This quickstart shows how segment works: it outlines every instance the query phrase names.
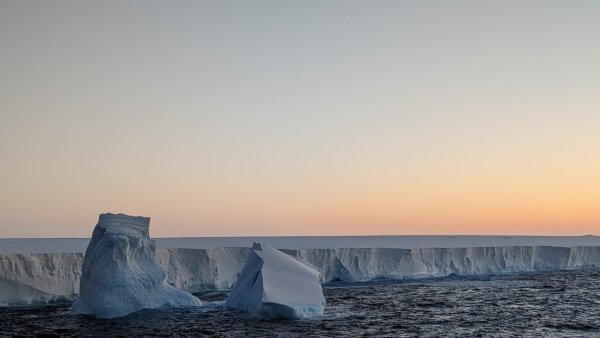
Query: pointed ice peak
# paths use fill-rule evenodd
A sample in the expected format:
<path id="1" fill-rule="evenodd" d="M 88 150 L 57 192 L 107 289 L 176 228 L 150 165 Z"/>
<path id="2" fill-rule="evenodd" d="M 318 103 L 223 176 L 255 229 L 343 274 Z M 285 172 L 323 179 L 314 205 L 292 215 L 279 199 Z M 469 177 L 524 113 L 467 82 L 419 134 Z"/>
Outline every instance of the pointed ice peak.
<path id="1" fill-rule="evenodd" d="M 261 251 L 262 251 L 262 248 L 261 243 L 257 242 L 254 242 L 252 248 L 252 250 Z"/>

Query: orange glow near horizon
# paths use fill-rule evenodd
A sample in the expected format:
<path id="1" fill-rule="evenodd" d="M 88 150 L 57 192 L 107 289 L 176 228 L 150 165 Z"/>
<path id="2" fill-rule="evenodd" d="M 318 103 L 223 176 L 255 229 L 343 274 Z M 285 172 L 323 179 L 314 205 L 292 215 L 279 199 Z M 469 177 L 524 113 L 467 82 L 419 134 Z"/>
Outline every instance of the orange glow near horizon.
<path id="1" fill-rule="evenodd" d="M 58 237 L 53 234 L 64 233 L 68 237 L 86 237 L 95 223 L 97 214 L 103 212 L 121 212 L 152 217 L 152 235 L 158 237 L 205 236 L 382 235 L 434 235 L 438 234 L 505 235 L 575 235 L 598 234 L 600 211 L 595 202 L 600 200 L 600 184 L 594 167 L 587 164 L 588 171 L 578 170 L 580 164 L 571 162 L 566 167 L 531 168 L 528 173 L 489 172 L 482 174 L 456 172 L 448 165 L 444 180 L 427 180 L 425 175 L 403 173 L 404 177 L 373 168 L 366 170 L 340 170 L 338 175 L 324 176 L 281 176 L 259 175 L 253 180 L 237 181 L 211 178 L 211 182 L 177 182 L 172 176 L 153 181 L 142 179 L 115 186 L 71 187 L 69 191 L 48 185 L 42 191 L 50 190 L 49 194 L 33 194 L 39 185 L 32 186 L 27 195 L 45 218 L 28 216 L 28 208 L 5 200 L 11 211 L 14 227 L 2 228 L 3 237 Z M 21 230 L 37 224 L 56 224 L 58 228 L 45 228 L 29 235 Z M 54 200 L 54 193 L 61 195 L 60 203 Z M 84 192 L 90 190 L 98 192 L 88 195 Z M 62 204 L 65 197 L 69 203 Z"/>
<path id="2" fill-rule="evenodd" d="M 600 157 L 592 157 L 590 153 L 568 149 L 583 149 L 584 134 L 580 140 L 555 144 L 546 154 L 537 148 L 518 147 L 505 151 L 513 145 L 502 142 L 488 144 L 485 149 L 496 156 L 481 157 L 472 144 L 467 148 L 443 148 L 433 153 L 418 153 L 416 157 L 384 156 L 395 151 L 376 146 L 380 153 L 362 153 L 364 161 L 355 161 L 353 153 L 343 153 L 299 166 L 297 162 L 258 162 L 204 166 L 193 158 L 179 158 L 177 167 L 144 155 L 131 159 L 119 153 L 99 162 L 94 157 L 80 156 L 77 167 L 50 166 L 39 172 L 44 158 L 18 166 L 13 164 L 12 180 L 4 185 L 4 192 L 0 197 L 3 226 L 0 233 L 1 237 L 87 237 L 100 212 L 121 212 L 152 217 L 152 232 L 155 236 L 332 235 L 473 234 L 578 235 L 597 234 L 600 221 Z M 444 152 L 453 152 L 453 161 L 438 155 Z"/>

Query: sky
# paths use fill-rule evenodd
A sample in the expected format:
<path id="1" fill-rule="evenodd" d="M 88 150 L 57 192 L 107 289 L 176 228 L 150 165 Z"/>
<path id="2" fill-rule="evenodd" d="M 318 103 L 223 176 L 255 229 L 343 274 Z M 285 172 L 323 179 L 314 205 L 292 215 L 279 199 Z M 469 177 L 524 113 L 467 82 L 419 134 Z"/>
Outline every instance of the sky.
<path id="1" fill-rule="evenodd" d="M 107 1 L 1 1 L 0 6 L 0 237 L 89 237 L 100 212 L 118 212 L 152 217 L 151 235 L 159 237 L 187 236 L 477 234 L 578 235 L 600 233 L 600 1 Z"/>

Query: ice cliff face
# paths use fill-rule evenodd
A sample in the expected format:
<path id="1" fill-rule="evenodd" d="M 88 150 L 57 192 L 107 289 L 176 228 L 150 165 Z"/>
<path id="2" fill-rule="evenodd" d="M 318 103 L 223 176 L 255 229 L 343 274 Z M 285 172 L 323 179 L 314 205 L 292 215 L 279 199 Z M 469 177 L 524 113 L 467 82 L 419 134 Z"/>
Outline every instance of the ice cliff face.
<path id="1" fill-rule="evenodd" d="M 189 292 L 198 292 L 218 290 L 228 290 L 232 287 L 243 267 L 251 251 L 251 248 L 210 248 L 206 249 L 157 249 L 157 257 L 159 264 L 166 269 L 169 284 Z"/>
<path id="2" fill-rule="evenodd" d="M 267 245 L 255 243 L 232 291 L 227 301 L 227 306 L 245 311 L 258 318 L 269 319 L 283 318 L 288 319 L 304 319 L 322 315 L 325 305 L 325 300 L 320 282 L 320 273 L 314 269 L 300 262 L 289 255 Z"/>
<path id="3" fill-rule="evenodd" d="M 600 267 L 600 246 L 579 246 L 571 248 L 568 265 L 569 268 L 587 268 Z"/>
<path id="4" fill-rule="evenodd" d="M 51 253 L 49 254 L 0 254 L 0 305 L 15 304 L 32 304 L 73 299 L 73 296 L 79 292 L 79 282 L 83 259 L 83 253 Z"/>
<path id="5" fill-rule="evenodd" d="M 495 274 L 528 271 L 600 267 L 600 246 L 576 246 L 571 248 L 540 246 L 500 246 L 492 247 L 414 249 L 395 249 L 371 248 L 282 250 L 296 259 L 312 266 L 324 276 L 322 282 L 343 281 L 365 281 L 382 278 L 402 279 L 406 278 L 439 277 L 451 274 Z M 0 304 L 29 304 L 74 297 L 78 294 L 83 258 L 82 253 L 36 254 L 0 254 Z M 250 253 L 251 248 L 232 248 L 223 247 L 204 249 L 156 249 L 157 262 L 167 271 L 167 282 L 177 288 L 191 292 L 199 292 L 213 290 L 229 290 L 234 284 Z"/>
<path id="6" fill-rule="evenodd" d="M 157 308 L 173 306 L 198 306 L 202 303 L 191 294 L 177 289 L 167 284 L 166 279 L 166 273 L 156 260 L 155 245 L 149 237 L 149 218 L 143 217 L 135 217 L 119 214 L 102 214 L 94 230 L 84 258 L 80 283 L 80 296 L 73 305 L 73 312 L 81 314 L 93 314 L 101 318 L 111 318 L 123 316 L 136 311 L 147 308 Z"/>
<path id="7" fill-rule="evenodd" d="M 288 252 L 292 255 L 296 257 L 301 261 L 309 264 L 322 273 L 324 282 L 341 281 L 366 281 L 375 279 L 403 277 L 398 273 L 401 260 L 406 256 L 410 254 L 411 250 L 403 249 L 371 248 L 350 248 L 346 249 L 306 249 Z"/>
<path id="8" fill-rule="evenodd" d="M 526 247 L 513 246 L 509 247 L 452 248 L 410 249 L 336 249 L 300 250 L 295 253 L 299 260 L 309 263 L 322 273 L 326 282 L 337 281 L 365 281 L 384 278 L 396 279 L 446 276 L 452 274 L 468 275 L 481 274 L 488 274 L 557 269 L 562 269 L 576 266 L 568 264 L 572 249 L 559 247 Z M 591 254 L 584 259 L 591 259 Z"/>
<path id="9" fill-rule="evenodd" d="M 539 271 L 555 269 L 565 269 L 568 265 L 570 253 L 570 248 L 552 247 L 521 247 L 462 248 L 440 249 L 412 249 L 411 254 L 402 261 L 401 272 L 413 277 L 444 276 L 451 274 L 469 275 L 478 274 L 490 274 L 525 271 Z"/>

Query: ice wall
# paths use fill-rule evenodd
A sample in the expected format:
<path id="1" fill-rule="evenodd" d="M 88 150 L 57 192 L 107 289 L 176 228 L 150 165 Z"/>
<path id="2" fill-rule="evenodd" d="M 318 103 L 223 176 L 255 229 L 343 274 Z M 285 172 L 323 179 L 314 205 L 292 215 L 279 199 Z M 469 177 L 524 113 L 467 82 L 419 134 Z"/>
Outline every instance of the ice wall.
<path id="1" fill-rule="evenodd" d="M 48 254 L 0 254 L 0 305 L 19 304 L 32 304 L 71 299 L 79 292 L 79 282 L 83 259 L 83 253 L 52 253 Z"/>
<path id="2" fill-rule="evenodd" d="M 324 282 L 339 281 L 366 281 L 375 279 L 390 278 L 402 278 L 400 265 L 405 256 L 410 255 L 411 250 L 405 249 L 369 248 L 349 248 L 345 249 L 306 249 L 288 252 L 299 260 L 312 266 L 323 274 Z"/>
<path id="3" fill-rule="evenodd" d="M 364 248 L 281 250 L 312 266 L 323 275 L 323 282 L 342 281 L 364 281 L 383 278 L 401 279 L 406 278 L 437 277 L 453 274 L 494 274 L 518 272 L 600 267 L 600 246 L 578 246 L 570 248 L 541 246 L 501 246 L 495 247 L 407 249 Z M 83 257 L 81 253 L 47 254 L 0 254 L 0 304 L 23 304 L 36 303 L 43 299 L 54 300 L 64 296 L 72 298 L 78 294 Z M 250 248 L 224 248 L 202 249 L 156 249 L 157 262 L 167 271 L 167 282 L 177 288 L 191 292 L 230 289 L 236 281 L 250 252 Z"/>
<path id="4" fill-rule="evenodd" d="M 600 246 L 577 246 L 572 248 L 571 247 L 569 259 L 568 267 L 576 269 L 579 268 L 587 268 L 600 267 Z"/>
<path id="5" fill-rule="evenodd" d="M 482 274 L 494 274 L 527 271 L 540 271 L 566 268 L 569 259 L 570 249 L 559 247 L 536 247 L 514 246 L 510 247 L 457 248 L 413 249 L 410 255 L 405 256 L 400 265 L 401 274 L 406 277 L 430 277 L 445 276 L 451 274 L 467 275 Z"/>
<path id="6" fill-rule="evenodd" d="M 168 283 L 178 288 L 191 292 L 199 292 L 217 290 L 228 290 L 232 287 L 243 267 L 251 251 L 251 248 L 210 248 L 206 249 L 157 249 L 157 259 L 160 265 L 166 269 Z"/>
<path id="7" fill-rule="evenodd" d="M 535 271 L 567 268 L 571 249 L 562 247 L 524 246 L 504 247 L 446 248 L 400 249 L 316 249 L 298 250 L 295 255 L 300 260 L 310 264 L 322 273 L 326 282 L 337 281 L 365 281 L 384 278 L 398 279 L 446 276 L 452 274 L 470 275 L 477 274 L 490 274 L 529 271 Z M 583 259 L 592 259 L 587 257 Z"/>

